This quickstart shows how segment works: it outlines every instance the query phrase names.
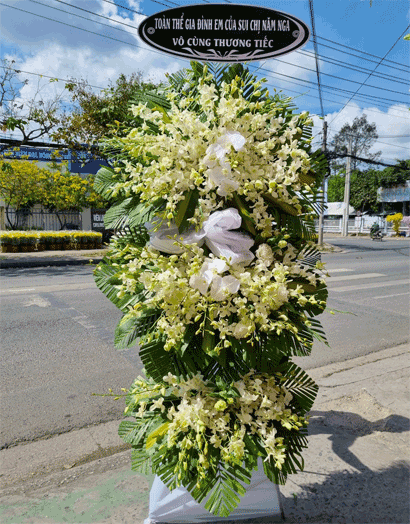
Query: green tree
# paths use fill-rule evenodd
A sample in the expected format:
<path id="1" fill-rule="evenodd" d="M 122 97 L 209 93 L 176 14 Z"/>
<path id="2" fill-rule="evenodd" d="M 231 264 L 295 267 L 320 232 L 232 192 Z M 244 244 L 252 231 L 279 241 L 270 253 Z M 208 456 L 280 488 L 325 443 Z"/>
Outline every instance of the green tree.
<path id="1" fill-rule="evenodd" d="M 100 146 L 103 139 L 121 133 L 121 129 L 127 127 L 133 120 L 133 116 L 129 110 L 130 104 L 137 94 L 156 87 L 150 82 L 146 83 L 142 81 L 142 72 L 137 72 L 128 76 L 121 74 L 115 83 L 111 82 L 108 88 L 104 89 L 99 93 L 95 93 L 86 81 L 72 82 L 65 85 L 71 95 L 71 100 L 74 106 L 72 112 L 62 116 L 59 126 L 52 134 L 53 140 L 66 144 L 74 151 L 84 151 L 91 152 L 94 157 L 107 158 Z"/>
<path id="2" fill-rule="evenodd" d="M 348 144 L 351 137 L 352 141 L 352 150 L 351 167 L 353 171 L 362 163 L 353 157 L 361 157 L 371 160 L 375 160 L 380 157 L 381 152 L 373 153 L 369 152 L 378 137 L 377 131 L 375 123 L 369 123 L 367 119 L 367 115 L 363 114 L 360 118 L 356 117 L 353 121 L 352 125 L 345 124 L 335 136 L 331 142 L 330 147 L 336 155 L 346 155 L 348 150 Z M 336 172 L 346 167 L 346 158 L 337 156 L 331 165 L 332 169 Z"/>
<path id="3" fill-rule="evenodd" d="M 410 160 L 397 161 L 396 165 L 380 170 L 371 169 L 364 171 L 357 170 L 352 172 L 351 177 L 350 203 L 356 210 L 374 212 L 380 212 L 380 203 L 378 199 L 378 190 L 381 186 L 385 188 L 403 184 L 410 179 Z M 328 202 L 339 202 L 344 200 L 344 196 L 345 174 L 342 172 L 329 178 L 328 189 Z"/>

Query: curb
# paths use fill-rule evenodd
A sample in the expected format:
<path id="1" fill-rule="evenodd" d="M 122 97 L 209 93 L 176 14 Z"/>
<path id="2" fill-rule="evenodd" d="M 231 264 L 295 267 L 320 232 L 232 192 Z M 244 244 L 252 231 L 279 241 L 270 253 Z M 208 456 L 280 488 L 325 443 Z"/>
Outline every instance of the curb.
<path id="1" fill-rule="evenodd" d="M 24 443 L 2 450 L 3 486 L 10 486 L 41 476 L 73 468 L 129 450 L 130 446 L 124 443 L 118 435 L 118 426 L 121 419 L 70 431 L 32 442 Z M 398 346 L 341 362 L 307 370 L 308 374 L 319 384 L 319 394 L 315 402 L 314 410 L 334 399 L 350 398 L 355 391 L 364 389 L 376 398 L 386 400 L 379 393 L 372 390 L 371 383 L 377 383 L 381 376 L 402 374 L 406 374 L 405 364 L 399 361 L 408 355 L 409 344 Z M 402 406 L 398 413 L 404 410 L 405 416 L 406 406 Z M 403 377 L 398 377 L 401 383 Z"/>
<path id="2" fill-rule="evenodd" d="M 91 259 L 84 258 L 84 260 L 80 259 L 65 259 L 59 260 L 54 259 L 34 260 L 10 261 L 0 260 L 0 269 L 28 268 L 59 266 L 64 266 L 71 265 L 69 266 L 85 265 L 90 264 L 90 260 L 92 264 L 97 264 L 102 261 L 102 258 L 93 258 Z"/>

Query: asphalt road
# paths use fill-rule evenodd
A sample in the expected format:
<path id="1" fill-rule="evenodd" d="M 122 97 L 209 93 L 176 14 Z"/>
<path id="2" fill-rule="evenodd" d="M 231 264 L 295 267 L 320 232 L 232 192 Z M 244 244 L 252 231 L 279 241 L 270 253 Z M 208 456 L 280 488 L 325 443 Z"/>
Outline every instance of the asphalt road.
<path id="1" fill-rule="evenodd" d="M 91 266 L 67 266 L 65 267 L 3 270 L 1 296 L 2 349 L 0 418 L 1 422 L 0 447 L 9 446 L 120 417 L 123 409 L 123 403 L 108 397 L 93 396 L 93 393 L 106 393 L 110 387 L 115 391 L 128 386 L 141 369 L 136 350 L 116 351 L 113 345 L 114 328 L 120 317 L 119 311 L 95 288 Z M 363 355 L 406 342 L 409 338 L 409 240 L 385 240 L 381 243 L 373 243 L 368 239 L 342 238 L 325 238 L 327 242 L 341 246 L 345 251 L 341 253 L 327 253 L 322 255 L 330 274 L 329 283 L 330 293 L 329 308 L 347 312 L 322 315 L 322 320 L 331 348 L 317 343 L 310 357 L 296 359 L 306 369 Z"/>

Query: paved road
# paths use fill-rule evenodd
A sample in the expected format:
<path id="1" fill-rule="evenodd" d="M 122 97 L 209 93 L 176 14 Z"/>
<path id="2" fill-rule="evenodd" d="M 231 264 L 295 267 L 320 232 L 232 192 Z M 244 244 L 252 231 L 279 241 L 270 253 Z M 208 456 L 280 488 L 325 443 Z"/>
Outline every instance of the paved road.
<path id="1" fill-rule="evenodd" d="M 120 417 L 123 406 L 121 401 L 93 396 L 92 393 L 105 393 L 110 386 L 115 390 L 128 386 L 141 369 L 135 349 L 118 353 L 112 344 L 114 328 L 120 317 L 119 312 L 95 287 L 90 266 L 66 267 L 4 270 L 0 294 L 2 306 L 2 361 L 0 389 L 1 446 L 10 446 L 20 441 L 37 439 L 49 435 Z M 325 313 L 322 318 L 331 346 L 316 345 L 311 356 L 299 360 L 305 369 L 362 355 L 407 342 L 409 337 L 409 242 L 389 240 L 376 245 L 368 240 L 339 238 L 331 241 L 348 249 L 345 253 L 330 253 L 323 256 L 331 275 L 329 307 L 350 313 L 333 315 Z"/>
<path id="2" fill-rule="evenodd" d="M 322 258 L 330 275 L 328 280 L 329 290 L 328 308 L 346 313 L 323 314 L 321 320 L 327 334 L 330 348 L 318 343 L 309 357 L 295 360 L 306 369 L 345 360 L 404 343 L 409 341 L 409 269 L 410 239 L 397 240 L 393 239 L 374 242 L 367 238 L 346 237 L 328 237 L 324 240 L 345 250 L 341 253 L 324 253 Z"/>

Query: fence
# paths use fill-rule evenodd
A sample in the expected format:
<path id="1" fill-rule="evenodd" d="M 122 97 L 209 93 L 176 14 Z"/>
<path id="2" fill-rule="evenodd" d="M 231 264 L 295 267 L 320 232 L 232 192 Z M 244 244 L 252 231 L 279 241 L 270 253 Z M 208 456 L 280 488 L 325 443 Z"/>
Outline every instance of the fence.
<path id="1" fill-rule="evenodd" d="M 348 233 L 357 234 L 370 234 L 370 230 L 373 223 L 377 222 L 383 232 L 387 235 L 393 234 L 392 222 L 387 222 L 383 217 L 377 216 L 372 217 L 366 216 L 361 217 L 357 217 L 348 221 Z M 323 222 L 324 233 L 342 233 L 342 218 L 332 219 L 327 219 L 325 218 Z M 402 225 L 399 231 L 409 234 L 408 225 Z M 318 229 L 318 221 L 316 221 L 316 229 Z"/>
<path id="2" fill-rule="evenodd" d="M 25 230 L 36 229 L 34 230 L 55 231 L 64 229 L 73 230 L 82 230 L 82 221 L 81 212 L 75 211 L 54 213 L 42 210 L 35 210 L 25 209 L 17 211 L 8 209 L 5 213 L 5 225 L 7 229 Z"/>

